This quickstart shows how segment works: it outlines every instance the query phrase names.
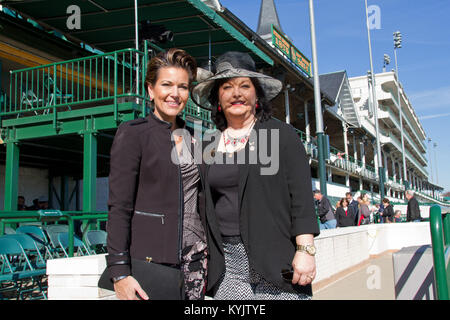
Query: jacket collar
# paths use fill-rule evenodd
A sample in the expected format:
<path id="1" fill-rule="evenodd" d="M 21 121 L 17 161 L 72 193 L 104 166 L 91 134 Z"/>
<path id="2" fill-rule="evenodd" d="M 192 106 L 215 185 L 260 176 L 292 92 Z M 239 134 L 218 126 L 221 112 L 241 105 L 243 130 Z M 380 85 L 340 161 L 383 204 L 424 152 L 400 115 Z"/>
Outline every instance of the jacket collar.
<path id="1" fill-rule="evenodd" d="M 150 111 L 148 116 L 147 117 L 147 118 L 151 124 L 158 125 L 158 126 L 167 127 L 169 130 L 172 126 L 172 123 L 166 121 L 158 118 L 154 113 L 153 111 Z M 184 120 L 179 116 L 176 116 L 176 123 L 179 129 L 180 128 L 185 128 L 186 124 Z"/>

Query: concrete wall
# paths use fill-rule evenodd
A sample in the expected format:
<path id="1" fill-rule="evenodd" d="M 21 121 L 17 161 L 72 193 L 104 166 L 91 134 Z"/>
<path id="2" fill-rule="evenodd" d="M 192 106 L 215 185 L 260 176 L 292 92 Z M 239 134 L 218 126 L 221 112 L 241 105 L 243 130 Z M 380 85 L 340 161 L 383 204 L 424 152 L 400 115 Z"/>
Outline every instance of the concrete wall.
<path id="1" fill-rule="evenodd" d="M 366 260 L 372 255 L 376 255 L 389 250 L 399 250 L 404 247 L 427 245 L 431 243 L 429 223 L 421 222 L 422 223 L 382 224 L 325 230 L 315 240 L 317 251 L 316 260 L 317 270 L 316 283 L 331 277 L 342 271 L 357 265 Z M 106 265 L 104 255 L 49 260 L 47 266 L 47 273 L 49 277 L 49 299 L 113 299 L 115 295 L 110 291 L 100 290 L 96 285 L 101 274 Z"/>
<path id="2" fill-rule="evenodd" d="M 431 239 L 428 222 L 422 222 L 420 223 L 400 223 L 368 225 L 357 227 L 351 227 L 328 230 L 322 230 L 320 236 L 315 239 L 317 250 L 316 260 L 317 270 L 316 282 L 329 278 L 342 271 L 358 264 L 366 260 L 372 255 L 377 255 L 390 250 L 399 250 L 406 247 L 431 244 Z"/>

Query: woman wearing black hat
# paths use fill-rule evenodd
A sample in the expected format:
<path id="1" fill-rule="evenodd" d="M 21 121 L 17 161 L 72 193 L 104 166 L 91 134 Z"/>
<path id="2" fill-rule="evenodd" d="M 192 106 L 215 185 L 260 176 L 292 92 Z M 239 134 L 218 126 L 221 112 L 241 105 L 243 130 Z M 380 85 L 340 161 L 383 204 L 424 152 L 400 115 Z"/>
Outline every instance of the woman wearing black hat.
<path id="1" fill-rule="evenodd" d="M 248 54 L 237 52 L 228 52 L 217 59 L 213 75 L 200 83 L 193 89 L 193 97 L 207 99 L 212 108 L 213 119 L 219 131 L 211 147 L 205 148 L 204 157 L 209 164 L 205 174 L 206 212 L 209 259 L 208 264 L 208 292 L 216 299 L 308 299 L 312 296 L 311 283 L 316 275 L 314 238 L 319 232 L 314 209 L 310 171 L 304 147 L 293 127 L 272 118 L 270 102 L 282 89 L 281 81 L 256 72 L 254 62 Z"/>

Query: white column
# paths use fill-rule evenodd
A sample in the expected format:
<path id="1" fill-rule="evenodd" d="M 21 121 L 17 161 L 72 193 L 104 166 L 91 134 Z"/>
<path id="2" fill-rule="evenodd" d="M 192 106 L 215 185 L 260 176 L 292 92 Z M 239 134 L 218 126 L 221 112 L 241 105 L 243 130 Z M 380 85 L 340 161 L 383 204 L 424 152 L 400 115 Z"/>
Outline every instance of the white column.
<path id="1" fill-rule="evenodd" d="M 357 153 L 356 141 L 356 137 L 353 134 L 353 142 L 354 158 L 356 162 L 358 160 Z"/>
<path id="2" fill-rule="evenodd" d="M 349 160 L 348 159 L 348 141 L 347 130 L 347 126 L 344 121 L 343 123 L 342 121 L 343 133 L 344 141 L 344 145 L 345 159 Z"/>
<path id="3" fill-rule="evenodd" d="M 397 175 L 395 165 L 395 161 L 392 155 L 391 155 L 392 171 L 394 180 L 396 181 L 397 179 Z"/>
<path id="4" fill-rule="evenodd" d="M 349 187 L 350 187 L 350 178 L 349 174 L 346 174 L 345 176 L 346 186 Z"/>
<path id="5" fill-rule="evenodd" d="M 289 97 L 289 93 L 290 85 L 288 84 L 285 89 L 284 91 L 285 97 L 285 107 L 286 119 L 286 123 L 290 124 L 290 114 Z"/>
<path id="6" fill-rule="evenodd" d="M 365 151 L 364 147 L 364 143 L 362 142 L 360 142 L 360 148 L 361 156 L 361 160 L 363 164 L 363 167 L 365 167 L 366 163 Z"/>
<path id="7" fill-rule="evenodd" d="M 375 173 L 378 177 L 378 152 L 377 154 L 376 150 L 374 150 L 374 161 Z"/>
<path id="8" fill-rule="evenodd" d="M 388 181 L 389 177 L 388 167 L 387 160 L 387 153 L 384 151 L 382 152 L 383 156 L 385 172 L 385 181 Z"/>
<path id="9" fill-rule="evenodd" d="M 304 114 L 305 126 L 306 140 L 309 144 L 310 140 L 310 126 L 308 112 L 308 101 L 305 100 L 304 103 Z"/>

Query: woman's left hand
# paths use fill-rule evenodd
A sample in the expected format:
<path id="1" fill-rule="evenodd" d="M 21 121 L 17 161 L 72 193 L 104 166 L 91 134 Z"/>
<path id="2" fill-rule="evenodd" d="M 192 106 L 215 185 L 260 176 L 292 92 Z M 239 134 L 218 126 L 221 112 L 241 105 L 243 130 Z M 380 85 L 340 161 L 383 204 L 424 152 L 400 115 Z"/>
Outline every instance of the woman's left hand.
<path id="1" fill-rule="evenodd" d="M 309 253 L 296 251 L 292 264 L 293 270 L 294 271 L 293 276 L 292 283 L 302 285 L 300 286 L 305 286 L 311 283 L 314 279 L 316 275 L 316 270 L 315 257 L 308 254 Z"/>

